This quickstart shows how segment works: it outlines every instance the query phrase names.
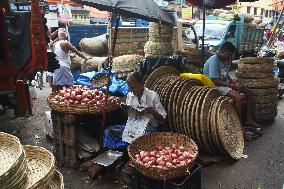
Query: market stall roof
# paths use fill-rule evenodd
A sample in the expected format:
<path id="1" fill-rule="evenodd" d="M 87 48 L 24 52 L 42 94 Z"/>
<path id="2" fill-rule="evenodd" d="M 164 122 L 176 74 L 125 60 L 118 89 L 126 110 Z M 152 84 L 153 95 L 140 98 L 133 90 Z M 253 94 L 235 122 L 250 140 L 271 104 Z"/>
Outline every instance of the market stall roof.
<path id="1" fill-rule="evenodd" d="M 205 7 L 211 9 L 215 9 L 222 8 L 228 5 L 232 4 L 236 2 L 236 0 L 187 0 L 190 4 L 198 6 L 202 6 L 201 7 L 205 4 Z"/>

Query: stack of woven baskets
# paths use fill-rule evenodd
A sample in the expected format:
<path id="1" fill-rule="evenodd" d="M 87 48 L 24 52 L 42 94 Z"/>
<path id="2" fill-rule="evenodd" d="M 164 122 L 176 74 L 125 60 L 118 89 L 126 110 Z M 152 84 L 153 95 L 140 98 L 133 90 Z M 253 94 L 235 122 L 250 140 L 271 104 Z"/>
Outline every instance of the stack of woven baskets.
<path id="1" fill-rule="evenodd" d="M 223 154 L 228 155 L 233 159 L 239 159 L 242 157 L 244 146 L 244 141 L 242 129 L 238 116 L 232 104 L 230 103 L 228 98 L 222 96 L 217 89 L 210 88 L 202 85 L 199 81 L 179 76 L 180 73 L 174 68 L 167 66 L 161 66 L 153 71 L 147 78 L 145 82 L 146 87 L 157 92 L 163 105 L 167 112 L 167 117 L 168 125 L 167 130 L 170 131 L 183 134 L 192 138 L 198 145 L 199 149 L 210 154 Z"/>
<path id="2" fill-rule="evenodd" d="M 145 44 L 144 48 L 145 56 L 153 56 L 166 55 L 170 55 L 173 53 L 174 49 L 172 42 L 174 30 L 173 26 L 169 25 L 161 25 L 157 23 L 153 22 L 150 22 L 149 25 L 149 41 Z"/>
<path id="3" fill-rule="evenodd" d="M 238 70 L 236 74 L 238 82 L 251 89 L 253 96 L 253 104 L 252 110 L 253 116 L 256 121 L 261 121 L 274 119 L 277 115 L 278 93 L 278 80 L 274 76 L 273 70 L 274 64 L 274 60 L 268 57 L 250 57 L 246 58 L 240 59 L 238 66 Z"/>
<path id="4" fill-rule="evenodd" d="M 12 135 L 0 132 L 0 183 L 1 189 L 39 189 L 43 188 L 58 189 L 64 189 L 63 179 L 62 175 L 55 169 L 54 162 L 55 162 L 54 157 L 49 151 L 41 147 L 25 145 L 22 146 L 18 138 Z"/>

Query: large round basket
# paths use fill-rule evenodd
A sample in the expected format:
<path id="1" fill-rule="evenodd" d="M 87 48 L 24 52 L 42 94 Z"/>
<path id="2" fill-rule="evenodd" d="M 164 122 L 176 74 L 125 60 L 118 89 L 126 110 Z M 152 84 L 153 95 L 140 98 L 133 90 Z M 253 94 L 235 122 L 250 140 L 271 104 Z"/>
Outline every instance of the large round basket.
<path id="1" fill-rule="evenodd" d="M 54 174 L 55 169 L 54 165 L 55 161 L 53 154 L 44 148 L 36 146 L 24 145 L 24 149 L 25 151 L 28 168 L 28 179 L 27 188 L 30 189 L 40 188 L 44 188 L 48 186 Z"/>
<path id="2" fill-rule="evenodd" d="M 61 173 L 59 171 L 55 170 L 54 175 L 51 180 L 49 184 L 49 185 L 48 189 L 64 189 L 64 186 L 63 177 Z"/>
<path id="3" fill-rule="evenodd" d="M 166 180 L 175 178 L 183 176 L 192 168 L 195 162 L 196 158 L 198 154 L 198 148 L 195 142 L 187 136 L 175 133 L 167 132 L 160 132 L 158 133 L 153 133 L 153 134 L 140 137 L 133 141 L 128 147 L 128 153 L 130 158 L 133 163 L 135 168 L 144 175 L 150 178 L 158 180 Z M 182 166 L 174 167 L 160 168 L 148 166 L 138 162 L 135 159 L 135 154 L 136 154 L 143 150 L 144 151 L 157 150 L 154 148 L 158 145 L 163 147 L 172 146 L 170 145 L 175 144 L 179 146 L 184 146 L 186 150 L 190 151 L 193 155 L 193 159 L 189 162 Z"/>
<path id="4" fill-rule="evenodd" d="M 0 132 L 0 186 L 4 188 L 10 188 L 21 187 L 25 185 L 27 181 L 27 176 L 26 172 L 27 166 L 26 164 L 24 151 L 22 146 L 18 138 L 12 135 L 2 132 Z"/>
<path id="5" fill-rule="evenodd" d="M 47 102 L 50 108 L 55 111 L 64 113 L 69 114 L 76 114 L 80 115 L 85 114 L 97 114 L 103 112 L 103 108 L 102 106 L 92 105 L 94 104 L 90 105 L 86 104 L 87 105 L 75 104 L 57 104 L 53 103 L 52 99 L 57 95 L 58 95 L 58 91 L 54 93 L 50 94 L 47 99 Z M 120 104 L 124 99 L 122 98 L 120 98 L 116 104 L 107 104 L 106 111 L 109 112 L 119 109 L 121 107 Z"/>

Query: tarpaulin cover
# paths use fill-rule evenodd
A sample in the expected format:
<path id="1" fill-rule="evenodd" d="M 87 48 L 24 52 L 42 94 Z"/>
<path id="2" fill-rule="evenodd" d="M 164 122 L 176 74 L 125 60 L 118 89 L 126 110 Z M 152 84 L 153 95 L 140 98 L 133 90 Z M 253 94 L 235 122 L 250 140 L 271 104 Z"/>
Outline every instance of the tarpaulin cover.
<path id="1" fill-rule="evenodd" d="M 112 72 L 111 80 L 111 84 L 109 88 L 110 94 L 115 95 L 122 96 L 126 96 L 129 91 L 129 89 L 126 81 L 118 78 L 116 73 L 114 72 Z M 75 82 L 77 84 L 78 84 L 92 88 L 90 81 L 96 74 L 101 73 L 108 73 L 108 71 L 103 69 L 99 72 L 95 72 L 95 71 L 81 74 Z M 106 91 L 106 86 L 105 86 L 100 89 L 104 92 Z"/>
<path id="2" fill-rule="evenodd" d="M 222 8 L 228 5 L 230 5 L 236 2 L 236 0 L 187 0 L 190 4 L 203 7 L 203 4 L 205 4 L 206 8 L 213 9 Z"/>
<path id="3" fill-rule="evenodd" d="M 81 4 L 96 8 L 102 11 L 106 11 L 121 15 L 122 16 L 133 18 L 137 18 L 153 22 L 158 22 L 160 21 L 166 24 L 173 24 L 173 22 L 169 16 L 167 12 L 163 11 L 153 0 L 71 0 L 79 4 Z"/>

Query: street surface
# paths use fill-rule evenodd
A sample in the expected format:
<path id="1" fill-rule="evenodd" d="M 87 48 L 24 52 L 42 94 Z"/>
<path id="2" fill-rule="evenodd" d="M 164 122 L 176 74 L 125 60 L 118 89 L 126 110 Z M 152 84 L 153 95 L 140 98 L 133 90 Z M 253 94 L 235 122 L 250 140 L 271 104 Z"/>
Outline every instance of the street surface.
<path id="1" fill-rule="evenodd" d="M 282 189 L 284 182 L 284 98 L 279 101 L 278 111 L 278 116 L 274 122 L 266 123 L 263 136 L 252 142 L 246 142 L 245 147 L 245 153 L 248 157 L 235 162 L 228 160 L 223 161 L 217 164 L 202 169 L 202 189 Z M 15 118 L 11 109 L 7 113 L 0 116 L 0 131 L 6 132 L 18 136 L 23 144 L 26 144 L 42 146 L 54 152 L 52 140 L 46 138 L 44 131 L 45 125 L 45 111 L 50 110 L 46 102 L 46 98 L 51 91 L 46 82 L 43 90 L 36 89 L 39 97 L 34 102 L 33 111 L 34 115 L 30 117 L 19 117 Z M 87 174 L 73 169 L 62 167 L 57 167 L 63 175 L 66 189 L 113 189 L 132 188 L 124 182 L 118 180 L 119 175 L 108 175 L 95 181 L 89 178 Z"/>

